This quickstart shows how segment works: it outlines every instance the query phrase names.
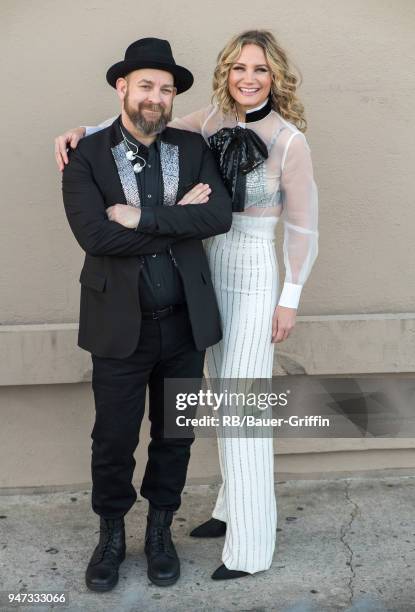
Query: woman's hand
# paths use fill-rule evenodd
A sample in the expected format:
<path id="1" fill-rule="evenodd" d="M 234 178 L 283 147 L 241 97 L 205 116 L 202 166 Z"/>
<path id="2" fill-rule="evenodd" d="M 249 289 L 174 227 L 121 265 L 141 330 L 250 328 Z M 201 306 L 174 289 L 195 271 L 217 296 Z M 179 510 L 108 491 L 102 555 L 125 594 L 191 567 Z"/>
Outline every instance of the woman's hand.
<path id="1" fill-rule="evenodd" d="M 272 323 L 272 343 L 278 343 L 287 339 L 295 325 L 297 309 L 280 306 L 277 306 L 274 312 Z"/>
<path id="2" fill-rule="evenodd" d="M 81 127 L 76 127 L 55 138 L 55 156 L 58 167 L 61 172 L 63 171 L 65 164 L 68 164 L 68 159 L 67 150 L 70 146 L 73 150 L 76 148 L 79 142 L 85 135 L 85 128 Z"/>
<path id="3" fill-rule="evenodd" d="M 211 187 L 207 184 L 199 183 L 183 196 L 183 198 L 176 204 L 180 205 L 195 204 L 207 203 L 209 200 L 209 196 L 211 192 Z"/>

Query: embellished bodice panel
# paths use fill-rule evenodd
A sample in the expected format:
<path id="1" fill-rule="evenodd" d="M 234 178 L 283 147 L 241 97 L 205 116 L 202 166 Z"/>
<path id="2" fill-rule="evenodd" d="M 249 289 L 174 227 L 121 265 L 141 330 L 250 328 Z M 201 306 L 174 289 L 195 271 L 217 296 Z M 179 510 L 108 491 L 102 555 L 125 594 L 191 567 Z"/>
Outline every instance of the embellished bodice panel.
<path id="1" fill-rule="evenodd" d="M 275 111 L 271 111 L 267 116 L 259 120 L 246 123 L 237 122 L 236 117 L 222 115 L 216 106 L 212 106 L 201 127 L 201 133 L 207 142 L 209 137 L 223 128 L 239 126 L 249 129 L 256 133 L 265 145 L 268 152 L 268 158 L 246 175 L 246 181 L 244 211 L 237 214 L 244 214 L 258 216 L 279 216 L 282 211 L 282 201 L 281 184 L 282 164 L 284 153 L 289 137 L 297 129 L 283 120 Z"/>

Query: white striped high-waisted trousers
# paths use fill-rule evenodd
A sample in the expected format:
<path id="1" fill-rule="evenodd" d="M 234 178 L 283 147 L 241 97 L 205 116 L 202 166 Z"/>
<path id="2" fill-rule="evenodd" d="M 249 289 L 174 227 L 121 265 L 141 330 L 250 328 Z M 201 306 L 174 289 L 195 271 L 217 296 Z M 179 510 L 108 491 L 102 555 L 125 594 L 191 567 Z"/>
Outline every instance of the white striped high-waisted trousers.
<path id="1" fill-rule="evenodd" d="M 206 355 L 206 369 L 209 378 L 268 378 L 272 377 L 274 346 L 271 342 L 272 330 L 272 318 L 278 299 L 278 268 L 275 244 L 276 217 L 257 217 L 234 214 L 232 226 L 228 233 L 210 238 L 204 241 L 222 320 L 223 330 L 223 339 L 213 347 L 208 348 Z M 272 561 L 275 546 L 277 515 L 274 482 L 273 437 L 249 437 L 239 430 L 237 436 L 218 437 L 218 447 L 222 478 L 222 483 L 212 517 L 226 522 L 227 526 L 222 561 L 227 568 L 252 573 L 268 569 Z"/>

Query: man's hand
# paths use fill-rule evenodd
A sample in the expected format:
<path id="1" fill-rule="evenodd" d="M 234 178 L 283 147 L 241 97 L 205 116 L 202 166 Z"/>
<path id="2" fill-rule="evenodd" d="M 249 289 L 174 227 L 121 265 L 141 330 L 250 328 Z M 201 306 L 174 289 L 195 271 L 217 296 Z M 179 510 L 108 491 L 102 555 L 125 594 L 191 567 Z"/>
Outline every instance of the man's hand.
<path id="1" fill-rule="evenodd" d="M 66 164 L 68 164 L 68 158 L 67 151 L 68 147 L 75 149 L 80 141 L 85 135 L 85 128 L 81 127 L 76 127 L 55 138 L 55 156 L 58 167 L 61 172 L 62 172 Z"/>
<path id="2" fill-rule="evenodd" d="M 277 306 L 274 312 L 272 323 L 272 343 L 278 343 L 287 339 L 295 325 L 295 322 L 297 309 L 280 306 Z"/>
<path id="3" fill-rule="evenodd" d="M 130 205 L 120 204 L 116 204 L 109 207 L 105 210 L 109 219 L 129 229 L 135 229 L 140 221 L 141 215 L 141 211 L 140 209 Z"/>
<path id="4" fill-rule="evenodd" d="M 183 196 L 183 198 L 176 204 L 181 205 L 207 203 L 209 200 L 209 196 L 211 192 L 211 187 L 207 184 L 199 183 Z"/>

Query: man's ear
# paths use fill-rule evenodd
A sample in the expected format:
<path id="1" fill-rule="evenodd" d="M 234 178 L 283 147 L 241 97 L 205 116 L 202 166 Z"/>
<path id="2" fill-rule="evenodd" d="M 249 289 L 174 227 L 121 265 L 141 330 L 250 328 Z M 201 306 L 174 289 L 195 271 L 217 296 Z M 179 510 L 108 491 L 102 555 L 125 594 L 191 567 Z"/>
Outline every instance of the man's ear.
<path id="1" fill-rule="evenodd" d="M 127 78 L 121 77 L 117 79 L 115 86 L 119 98 L 122 102 L 124 100 L 128 87 L 128 83 L 126 79 Z"/>

